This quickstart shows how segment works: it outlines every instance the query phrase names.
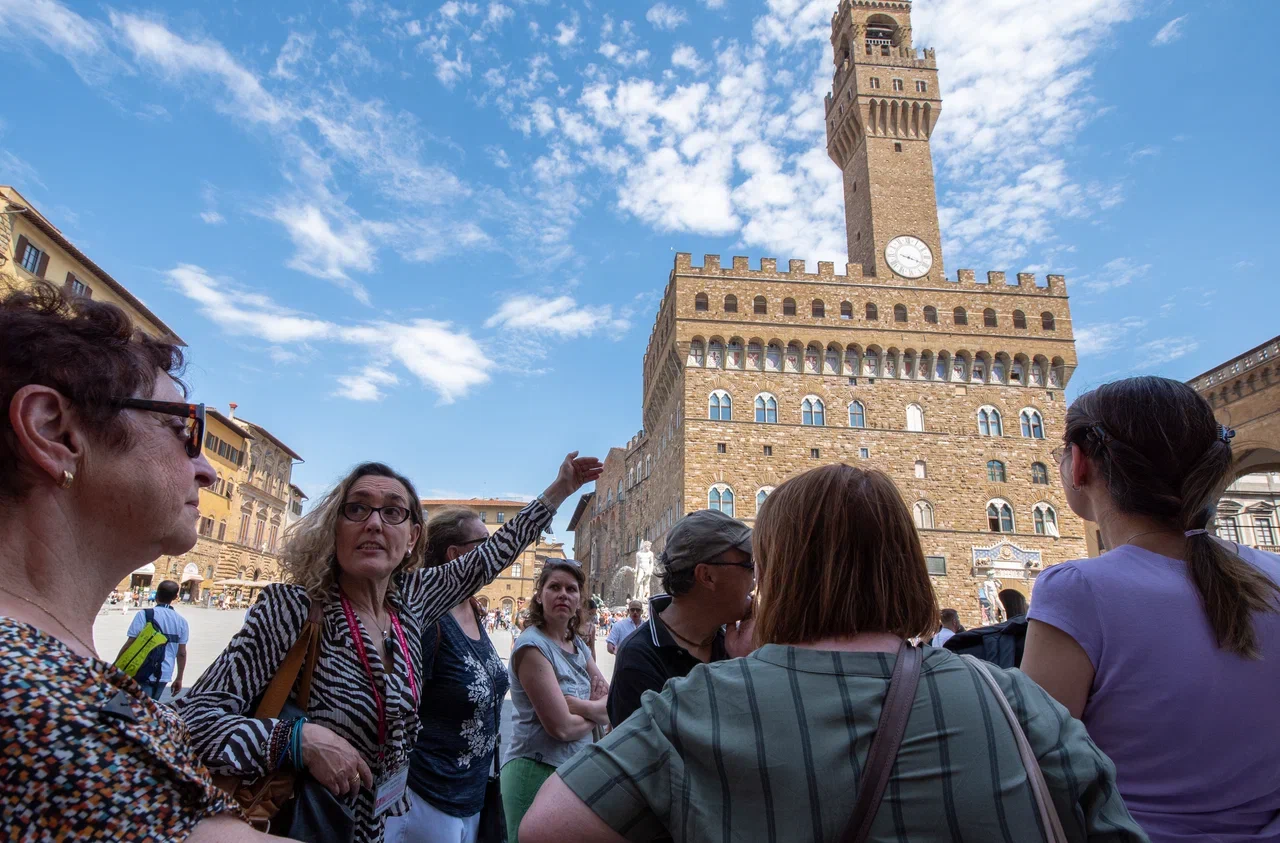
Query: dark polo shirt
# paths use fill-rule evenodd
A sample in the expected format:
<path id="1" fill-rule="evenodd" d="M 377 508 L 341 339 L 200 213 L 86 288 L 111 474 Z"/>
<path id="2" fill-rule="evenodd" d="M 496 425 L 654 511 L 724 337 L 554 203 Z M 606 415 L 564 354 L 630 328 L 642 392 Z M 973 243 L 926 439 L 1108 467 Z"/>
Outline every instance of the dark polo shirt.
<path id="1" fill-rule="evenodd" d="M 663 594 L 652 597 L 649 604 L 649 619 L 632 633 L 617 650 L 607 707 L 611 726 L 616 727 L 639 708 L 643 693 L 648 690 L 660 692 L 669 679 L 685 676 L 702 662 L 689 653 L 661 621 L 659 613 L 671 604 L 672 597 Z M 713 662 L 729 659 L 725 644 L 725 634 L 722 627 L 717 633 L 711 644 L 711 658 Z"/>

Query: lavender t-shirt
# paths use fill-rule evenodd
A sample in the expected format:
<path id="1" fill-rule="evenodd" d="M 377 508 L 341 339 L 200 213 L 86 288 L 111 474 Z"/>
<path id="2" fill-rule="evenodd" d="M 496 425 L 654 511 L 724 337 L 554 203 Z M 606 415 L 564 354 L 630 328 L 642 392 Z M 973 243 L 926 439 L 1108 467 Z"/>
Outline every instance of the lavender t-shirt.
<path id="1" fill-rule="evenodd" d="M 1029 617 L 1065 631 L 1083 647 L 1096 673 L 1082 719 L 1093 741 L 1116 763 L 1118 787 L 1134 817 L 1156 843 L 1200 841 L 1280 841 L 1280 614 L 1254 616 L 1262 658 L 1250 661 L 1218 648 L 1185 562 L 1131 546 L 1122 546 L 1098 557 L 1055 565 L 1037 577 Z M 1280 583 L 1280 556 L 1242 547 L 1243 557 Z"/>

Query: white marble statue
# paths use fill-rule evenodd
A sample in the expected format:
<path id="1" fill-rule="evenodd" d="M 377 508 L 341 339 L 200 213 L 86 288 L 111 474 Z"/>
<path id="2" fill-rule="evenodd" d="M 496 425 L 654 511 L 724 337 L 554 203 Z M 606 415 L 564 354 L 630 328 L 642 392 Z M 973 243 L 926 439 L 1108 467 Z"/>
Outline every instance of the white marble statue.
<path id="1" fill-rule="evenodd" d="M 1003 606 L 999 599 L 999 592 L 1002 584 L 1000 580 L 995 579 L 994 571 L 988 571 L 985 579 L 979 586 L 980 607 L 984 616 L 983 620 L 985 624 L 999 623 L 1005 621 Z"/>
<path id="2" fill-rule="evenodd" d="M 641 541 L 640 547 L 635 556 L 635 572 L 636 580 L 634 598 L 647 603 L 650 596 L 650 583 L 654 572 L 655 562 L 655 554 L 651 551 L 652 544 L 649 540 Z"/>

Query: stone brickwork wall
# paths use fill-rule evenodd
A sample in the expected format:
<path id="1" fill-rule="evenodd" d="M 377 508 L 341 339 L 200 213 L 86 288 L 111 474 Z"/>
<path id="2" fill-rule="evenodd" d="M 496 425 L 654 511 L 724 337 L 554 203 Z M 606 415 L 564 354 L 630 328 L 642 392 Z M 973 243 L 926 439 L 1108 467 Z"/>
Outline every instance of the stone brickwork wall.
<path id="1" fill-rule="evenodd" d="M 1232 445 L 1238 459 L 1236 477 L 1252 472 L 1280 470 L 1280 337 L 1276 337 L 1187 382 L 1210 402 L 1220 423 L 1237 430 Z"/>

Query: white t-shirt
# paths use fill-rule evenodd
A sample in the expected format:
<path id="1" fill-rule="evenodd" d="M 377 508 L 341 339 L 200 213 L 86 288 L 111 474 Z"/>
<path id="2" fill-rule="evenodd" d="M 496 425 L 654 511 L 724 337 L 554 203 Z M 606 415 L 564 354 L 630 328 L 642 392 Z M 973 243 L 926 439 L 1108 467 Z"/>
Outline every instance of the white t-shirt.
<path id="1" fill-rule="evenodd" d="M 628 615 L 614 623 L 607 638 L 607 643 L 613 644 L 617 648 L 638 628 L 639 624 L 634 623 Z"/>
<path id="2" fill-rule="evenodd" d="M 930 646 L 937 648 L 943 647 L 946 641 L 956 634 L 952 631 L 944 626 L 933 638 L 930 642 Z"/>

